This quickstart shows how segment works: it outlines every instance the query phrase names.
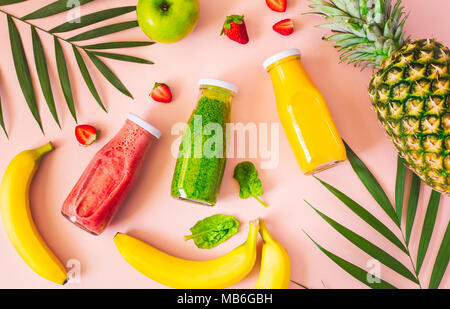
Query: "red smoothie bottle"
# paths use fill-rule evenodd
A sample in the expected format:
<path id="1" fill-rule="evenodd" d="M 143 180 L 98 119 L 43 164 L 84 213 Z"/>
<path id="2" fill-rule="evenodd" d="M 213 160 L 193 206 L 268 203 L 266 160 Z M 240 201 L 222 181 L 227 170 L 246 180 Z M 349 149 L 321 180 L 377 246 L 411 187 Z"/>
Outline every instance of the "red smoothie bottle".
<path id="1" fill-rule="evenodd" d="M 134 114 L 129 114 L 125 124 L 113 139 L 108 143 L 95 155 L 66 199 L 62 207 L 62 214 L 73 223 L 79 227 L 95 235 L 101 234 L 113 218 L 135 182 L 137 175 L 146 153 L 154 141 L 160 138 L 161 132 Z"/>

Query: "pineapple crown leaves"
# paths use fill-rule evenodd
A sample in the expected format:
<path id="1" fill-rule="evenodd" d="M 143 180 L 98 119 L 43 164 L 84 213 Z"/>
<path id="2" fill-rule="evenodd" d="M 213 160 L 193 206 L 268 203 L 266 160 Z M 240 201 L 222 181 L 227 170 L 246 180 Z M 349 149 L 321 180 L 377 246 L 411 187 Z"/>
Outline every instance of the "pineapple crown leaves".
<path id="1" fill-rule="evenodd" d="M 123 15 L 136 10 L 136 6 L 125 6 L 106 9 L 85 15 L 73 20 L 68 21 L 48 30 L 36 25 L 30 21 L 57 15 L 75 8 L 67 5 L 67 0 L 56 0 L 22 17 L 17 16 L 4 10 L 3 6 L 21 3 L 27 0 L 0 0 L 0 12 L 7 16 L 10 44 L 17 77 L 26 102 L 34 118 L 43 133 L 44 132 L 37 102 L 37 95 L 33 84 L 38 82 L 33 80 L 28 62 L 33 59 L 41 90 L 49 110 L 58 126 L 61 127 L 58 117 L 47 62 L 48 58 L 40 37 L 40 33 L 53 36 L 56 65 L 58 73 L 59 84 L 72 117 L 77 121 L 75 104 L 72 89 L 72 82 L 69 76 L 69 59 L 61 44 L 70 45 L 77 64 L 85 83 L 98 105 L 106 112 L 106 109 L 88 70 L 88 61 L 92 62 L 92 67 L 97 69 L 113 86 L 124 94 L 132 98 L 131 94 L 112 70 L 105 64 L 101 58 L 107 58 L 135 63 L 152 64 L 152 62 L 145 59 L 119 53 L 107 52 L 101 52 L 101 50 L 147 46 L 155 43 L 148 41 L 137 41 L 105 42 L 88 45 L 81 43 L 87 40 L 100 38 L 104 36 L 137 27 L 139 23 L 135 20 L 114 23 L 87 31 L 81 31 L 77 35 L 67 38 L 60 35 L 69 31 L 81 30 L 85 27 Z M 32 55 L 29 55 L 23 44 L 21 34 L 16 26 L 16 22 L 25 24 L 30 27 L 32 40 Z M 3 116 L 0 108 L 0 124 L 6 133 Z M 95 0 L 80 0 L 78 6 L 82 6 Z"/>
<path id="2" fill-rule="evenodd" d="M 227 17 L 222 28 L 221 34 L 222 36 L 225 32 L 225 29 L 229 30 L 230 28 L 231 30 L 231 24 L 234 23 L 239 25 L 244 23 L 244 16 L 242 15 L 229 15 L 231 16 L 227 16 Z"/>
<path id="3" fill-rule="evenodd" d="M 397 0 L 393 7 L 390 0 L 309 0 L 313 3 L 308 6 L 316 11 L 305 14 L 323 16 L 329 23 L 315 26 L 319 28 L 332 30 L 333 34 L 322 38 L 325 40 L 334 42 L 334 46 L 341 52 L 340 58 L 341 62 L 345 62 L 359 66 L 363 69 L 369 66 L 378 67 L 384 59 L 390 57 L 393 53 L 404 45 L 410 38 L 405 39 L 405 34 L 403 31 L 403 27 L 408 15 L 403 12 L 404 7 L 401 6 L 401 0 Z"/>

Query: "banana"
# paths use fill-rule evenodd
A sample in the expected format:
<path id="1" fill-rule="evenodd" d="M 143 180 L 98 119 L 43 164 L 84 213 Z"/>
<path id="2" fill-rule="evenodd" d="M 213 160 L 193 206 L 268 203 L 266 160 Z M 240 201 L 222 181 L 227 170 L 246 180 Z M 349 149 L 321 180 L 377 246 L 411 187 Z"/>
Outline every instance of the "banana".
<path id="1" fill-rule="evenodd" d="M 142 241 L 125 234 L 119 233 L 114 237 L 114 241 L 118 250 L 124 259 L 134 268 L 146 276 L 162 284 L 173 288 L 186 289 L 220 289 L 228 287 L 238 282 L 248 275 L 252 269 L 255 263 L 257 254 L 257 240 L 259 228 L 259 220 L 250 221 L 250 226 L 247 240 L 241 245 L 223 256 L 216 259 L 205 261 L 197 261 L 187 260 L 172 256 L 157 249 Z"/>
<path id="2" fill-rule="evenodd" d="M 39 148 L 22 152 L 15 157 L 9 164 L 4 174 L 3 179 L 0 185 L 0 214 L 7 234 L 14 247 L 25 262 L 38 274 L 44 278 L 59 284 L 65 284 L 67 277 L 67 272 L 63 265 L 52 252 L 48 247 L 37 230 L 31 215 L 29 200 L 29 191 L 32 180 L 39 165 L 41 159 L 44 155 L 53 150 L 53 144 L 49 143 Z"/>
<path id="3" fill-rule="evenodd" d="M 281 244 L 272 237 L 267 228 L 264 221 L 260 218 L 260 234 L 263 240 L 263 245 L 262 252 L 260 273 L 254 289 L 287 289 L 290 281 L 290 260 L 287 252 Z"/>

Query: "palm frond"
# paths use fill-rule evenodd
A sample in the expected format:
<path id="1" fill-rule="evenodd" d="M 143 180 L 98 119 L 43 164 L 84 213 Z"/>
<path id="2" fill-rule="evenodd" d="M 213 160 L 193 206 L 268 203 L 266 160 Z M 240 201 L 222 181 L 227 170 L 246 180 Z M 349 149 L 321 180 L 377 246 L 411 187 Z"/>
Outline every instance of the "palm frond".
<path id="1" fill-rule="evenodd" d="M 0 12 L 7 16 L 12 55 L 19 83 L 29 109 L 42 132 L 44 132 L 37 104 L 36 96 L 26 54 L 19 31 L 14 21 L 23 23 L 30 26 L 33 46 L 34 59 L 41 90 L 50 112 L 56 123 L 61 127 L 56 108 L 50 77 L 48 73 L 48 63 L 45 54 L 45 48 L 39 35 L 41 33 L 54 37 L 55 60 L 58 71 L 59 84 L 72 117 L 77 121 L 74 97 L 72 91 L 71 81 L 68 73 L 70 62 L 64 53 L 62 44 L 66 44 L 71 46 L 77 64 L 86 85 L 100 107 L 106 112 L 106 109 L 95 86 L 88 69 L 89 64 L 96 69 L 115 87 L 130 98 L 134 98 L 117 76 L 99 57 L 104 57 L 116 60 L 145 64 L 154 64 L 151 61 L 130 55 L 106 52 L 99 52 L 94 50 L 127 48 L 148 46 L 156 43 L 149 41 L 138 41 L 96 42 L 82 46 L 79 42 L 99 38 L 125 30 L 139 26 L 136 20 L 114 23 L 76 34 L 69 38 L 65 38 L 60 35 L 70 31 L 74 31 L 135 11 L 136 6 L 124 6 L 105 9 L 78 17 L 47 30 L 30 21 L 52 16 L 75 9 L 95 0 L 78 0 L 77 7 L 68 5 L 66 0 L 57 0 L 22 17 L 18 17 L 0 8 Z M 0 7 L 22 2 L 26 0 L 0 0 Z M 83 60 L 82 52 L 86 53 L 90 59 Z"/>
<path id="2" fill-rule="evenodd" d="M 14 64 L 19 82 L 21 88 L 26 101 L 31 112 L 34 118 L 38 124 L 42 132 L 44 132 L 39 111 L 37 105 L 35 93 L 33 88 L 33 84 L 29 67 L 21 37 L 19 32 L 11 16 L 7 16 L 8 26 L 9 31 L 10 41 Z"/>
<path id="3" fill-rule="evenodd" d="M 92 13 L 66 22 L 49 30 L 50 33 L 61 33 L 71 31 L 85 27 L 99 22 L 119 16 L 133 11 L 136 9 L 136 6 L 127 6 L 125 7 L 121 7 L 109 9 Z"/>
<path id="4" fill-rule="evenodd" d="M 77 119 L 73 95 L 67 65 L 64 54 L 63 50 L 57 37 L 54 37 L 55 56 L 56 60 L 58 74 L 60 82 L 61 87 L 68 107 L 71 114 L 76 123 Z"/>
<path id="5" fill-rule="evenodd" d="M 430 280 L 429 285 L 429 289 L 434 289 L 438 288 L 450 261 L 450 223 L 448 223 L 441 245 L 436 258 Z"/>
<path id="6" fill-rule="evenodd" d="M 74 8 L 75 3 L 74 6 L 69 6 L 67 0 L 58 0 L 56 1 L 51 3 L 37 10 L 30 13 L 23 17 L 22 16 L 22 20 L 28 20 L 39 19 L 59 14 L 60 13 L 65 12 Z M 78 0 L 78 1 L 77 5 L 81 6 L 87 3 L 94 1 L 95 0 Z"/>
<path id="7" fill-rule="evenodd" d="M 420 189 L 420 178 L 413 174 L 408 199 L 408 206 L 406 217 L 405 231 L 400 223 L 402 218 L 404 193 L 406 177 L 406 169 L 404 160 L 399 157 L 397 161 L 397 169 L 395 195 L 395 210 L 386 194 L 369 170 L 346 143 L 348 159 L 354 171 L 369 192 L 388 215 L 393 220 L 403 237 L 403 242 L 398 239 L 394 233 L 363 207 L 343 193 L 324 181 L 317 178 L 321 184 L 342 201 L 352 211 L 378 232 L 402 250 L 410 260 L 412 271 L 381 248 L 376 246 L 364 238 L 324 214 L 307 202 L 312 209 L 343 236 L 360 249 L 376 259 L 383 264 L 422 287 L 419 276 L 423 263 L 425 259 L 436 220 L 441 195 L 437 191 L 432 191 L 428 204 L 420 238 L 417 254 L 416 264 L 414 264 L 409 245 L 410 236 L 413 230 Z M 449 262 L 450 256 L 450 226 L 448 226 L 435 261 L 428 288 L 438 288 Z M 318 247 L 325 254 L 347 272 L 362 282 L 373 288 L 378 286 L 369 284 L 365 278 L 367 272 L 351 263 L 335 255 L 322 247 L 311 239 Z M 394 288 L 386 282 L 385 288 Z"/>
<path id="8" fill-rule="evenodd" d="M 87 86 L 93 96 L 101 108 L 106 112 L 108 112 L 107 111 L 93 82 L 86 65 L 83 58 L 78 50 L 75 46 L 73 46 L 73 50 L 78 66 Z"/>
<path id="9" fill-rule="evenodd" d="M 353 169 L 356 173 L 366 188 L 373 197 L 386 213 L 392 220 L 397 226 L 400 226 L 400 222 L 393 206 L 386 194 L 381 187 L 381 186 L 374 176 L 364 164 L 356 155 L 350 147 L 345 143 L 348 158 Z"/>
<path id="10" fill-rule="evenodd" d="M 305 200 L 305 202 L 314 210 L 329 224 L 337 231 L 348 240 L 360 249 L 368 254 L 380 262 L 406 278 L 416 283 L 418 283 L 416 278 L 404 265 L 389 254 L 385 251 L 375 245 L 356 233 L 345 227 L 318 210 Z"/>
<path id="11" fill-rule="evenodd" d="M 146 41 L 124 41 L 120 42 L 111 42 L 95 44 L 81 46 L 85 49 L 95 50 L 110 49 L 116 49 L 125 48 L 138 47 L 151 45 L 155 43 L 156 42 Z"/>
<path id="12" fill-rule="evenodd" d="M 420 190 L 420 185 L 421 181 L 419 177 L 414 173 L 413 173 L 409 196 L 406 220 L 405 235 L 406 244 L 409 244 L 411 234 L 417 209 L 418 202 Z"/>
<path id="13" fill-rule="evenodd" d="M 0 99 L 0 125 L 2 128 L 7 138 L 9 138 L 6 128 L 4 121 L 3 115 L 2 102 L 1 97 Z"/>
<path id="14" fill-rule="evenodd" d="M 120 80 L 104 62 L 99 59 L 96 55 L 91 52 L 86 51 L 86 53 L 93 63 L 97 68 L 110 83 L 117 89 L 124 94 L 132 98 L 133 98 L 131 94 L 125 86 Z"/>
<path id="15" fill-rule="evenodd" d="M 316 246 L 326 255 L 339 266 L 349 274 L 364 284 L 374 289 L 396 289 L 396 287 L 385 281 L 373 275 L 361 268 L 353 264 L 334 254 L 326 249 L 320 245 L 315 241 L 305 232 L 305 233 Z"/>
<path id="16" fill-rule="evenodd" d="M 35 65 L 36 65 L 36 70 L 41 87 L 42 92 L 47 103 L 47 105 L 57 125 L 61 128 L 56 109 L 53 93 L 51 86 L 47 64 L 45 55 L 41 40 L 35 28 L 36 27 L 31 27 L 32 39 L 33 48 Z"/>
<path id="17" fill-rule="evenodd" d="M 435 191 L 432 191 L 429 201 L 424 221 L 421 234 L 418 250 L 416 264 L 416 270 L 418 274 L 421 269 L 428 247 L 435 224 L 437 214 L 440 200 L 441 194 Z"/>

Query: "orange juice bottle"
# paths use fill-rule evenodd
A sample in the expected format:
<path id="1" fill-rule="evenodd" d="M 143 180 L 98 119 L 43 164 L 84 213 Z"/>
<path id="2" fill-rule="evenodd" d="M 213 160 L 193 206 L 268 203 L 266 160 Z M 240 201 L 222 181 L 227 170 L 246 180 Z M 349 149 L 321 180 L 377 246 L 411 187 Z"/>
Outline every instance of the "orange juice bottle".
<path id="1" fill-rule="evenodd" d="M 346 154 L 345 147 L 334 123 L 331 115 L 323 96 L 309 77 L 300 60 L 300 51 L 296 49 L 290 49 L 276 54 L 264 61 L 263 66 L 270 75 L 273 85 L 279 117 L 292 149 L 302 172 L 307 175 L 315 173 L 331 167 L 342 161 L 346 161 Z"/>

